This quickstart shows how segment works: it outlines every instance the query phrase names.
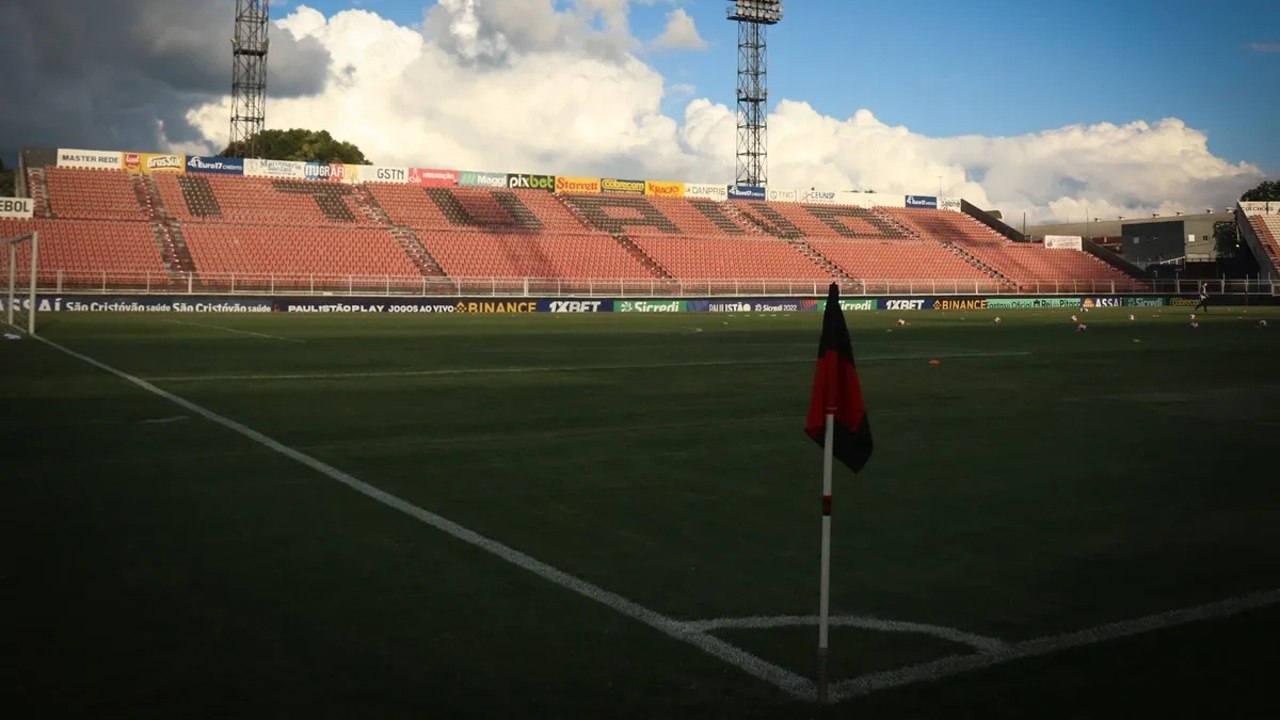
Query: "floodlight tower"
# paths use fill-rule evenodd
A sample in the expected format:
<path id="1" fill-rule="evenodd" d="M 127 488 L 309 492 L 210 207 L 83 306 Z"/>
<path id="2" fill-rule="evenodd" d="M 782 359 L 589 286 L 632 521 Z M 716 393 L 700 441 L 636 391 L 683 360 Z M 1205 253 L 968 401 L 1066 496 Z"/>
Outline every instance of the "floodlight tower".
<path id="1" fill-rule="evenodd" d="M 735 182 L 739 185 L 764 186 L 767 182 L 767 111 L 766 27 L 778 23 L 782 18 L 782 0 L 731 0 L 727 12 L 728 19 L 738 23 L 737 102 L 737 136 Z"/>
<path id="2" fill-rule="evenodd" d="M 233 71 L 230 143 L 234 154 L 243 157 L 257 156 L 255 144 L 257 136 L 264 127 L 265 115 L 269 11 L 269 0 L 236 0 L 235 30 L 233 40 Z"/>

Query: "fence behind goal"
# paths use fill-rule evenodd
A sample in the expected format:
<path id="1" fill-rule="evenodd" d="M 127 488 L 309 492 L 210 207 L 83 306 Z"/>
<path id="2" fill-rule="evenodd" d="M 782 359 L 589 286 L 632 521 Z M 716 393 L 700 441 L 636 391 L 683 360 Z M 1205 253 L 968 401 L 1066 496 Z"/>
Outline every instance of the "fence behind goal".
<path id="1" fill-rule="evenodd" d="M 36 302 L 39 236 L 37 231 L 21 236 L 0 240 L 0 248 L 3 252 L 4 262 L 3 272 L 0 276 L 0 300 L 3 304 L 3 321 L 8 327 L 25 331 L 32 336 L 36 334 Z"/>

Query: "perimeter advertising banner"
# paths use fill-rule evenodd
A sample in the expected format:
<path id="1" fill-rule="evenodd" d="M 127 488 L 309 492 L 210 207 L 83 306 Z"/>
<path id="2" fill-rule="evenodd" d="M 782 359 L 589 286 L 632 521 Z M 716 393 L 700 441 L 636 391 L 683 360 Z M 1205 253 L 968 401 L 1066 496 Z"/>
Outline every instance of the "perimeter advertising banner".
<path id="1" fill-rule="evenodd" d="M 122 166 L 122 153 L 117 151 L 84 150 L 80 149 L 59 148 L 57 152 L 57 167 L 119 170 Z"/>
<path id="2" fill-rule="evenodd" d="M 777 202 L 796 202 L 798 195 L 797 191 L 793 189 L 778 189 L 768 188 L 766 193 L 768 201 Z"/>
<path id="3" fill-rule="evenodd" d="M 727 200 L 727 185 L 722 185 L 685 183 L 684 188 L 684 197 L 689 198 L 699 198 L 722 202 Z"/>
<path id="4" fill-rule="evenodd" d="M 758 186 L 731 186 L 727 188 L 727 195 L 730 200 L 746 200 L 759 201 L 767 199 L 766 188 Z"/>
<path id="5" fill-rule="evenodd" d="M 194 156 L 188 156 L 186 163 L 186 172 L 191 173 L 197 173 L 243 175 L 245 170 L 245 161 L 241 158 Z"/>
<path id="6" fill-rule="evenodd" d="M 449 169 L 407 168 L 407 183 L 427 187 L 445 187 L 463 185 L 468 183 L 462 182 L 462 176 L 469 174 Z M 470 173 L 472 181 L 471 186 L 488 187 L 505 187 L 506 181 L 506 175 L 497 173 Z"/>
<path id="7" fill-rule="evenodd" d="M 646 191 L 646 182 L 643 180 L 633 180 L 613 178 L 601 178 L 601 189 L 602 193 L 621 194 L 644 195 Z"/>
<path id="8" fill-rule="evenodd" d="M 908 208 L 938 209 L 939 205 L 937 196 L 908 195 L 904 197 L 904 206 Z"/>
<path id="9" fill-rule="evenodd" d="M 467 187 L 506 188 L 508 180 L 506 174 L 483 172 L 463 171 L 458 174 L 457 185 Z M 414 184 L 424 184 L 414 181 L 414 172 L 411 168 L 410 175 L 410 182 Z"/>
<path id="10" fill-rule="evenodd" d="M 576 300 L 554 299 L 537 300 L 537 312 L 564 313 L 587 313 L 610 312 L 614 311 L 614 300 Z"/>
<path id="11" fill-rule="evenodd" d="M 361 179 L 365 182 L 392 183 L 404 184 L 409 182 L 409 168 L 398 166 L 365 166 L 361 168 Z"/>
<path id="12" fill-rule="evenodd" d="M 244 160 L 244 172 L 245 176 L 285 179 L 306 179 L 306 164 L 302 162 L 251 158 Z"/>
<path id="13" fill-rule="evenodd" d="M 601 178 L 595 178 L 562 176 L 555 176 L 555 192 L 560 193 L 580 193 L 597 194 L 601 192 Z"/>
<path id="14" fill-rule="evenodd" d="M 860 298 L 856 299 L 840 298 L 839 303 L 842 311 L 851 312 L 875 311 L 877 308 L 877 302 L 875 298 Z M 825 311 L 827 299 L 823 298 L 818 300 L 816 309 L 820 311 Z"/>
<path id="15" fill-rule="evenodd" d="M 687 302 L 680 300 L 616 300 L 614 304 L 614 311 L 622 313 L 675 313 L 688 311 Z"/>
<path id="16" fill-rule="evenodd" d="M 105 296 L 89 295 L 38 295 L 36 301 L 36 312 L 106 312 L 129 313 L 267 313 L 273 311 L 273 302 L 267 298 L 229 298 L 218 296 L 151 296 L 109 295 Z M 21 302 L 15 301 L 15 307 L 30 310 L 30 301 L 24 298 Z M 0 312 L 4 311 L 4 298 L 0 298 Z"/>
<path id="17" fill-rule="evenodd" d="M 545 175 L 523 174 L 507 174 L 507 187 L 511 189 L 527 189 L 540 190 L 548 192 L 554 192 L 556 187 L 556 180 L 555 176 Z"/>
<path id="18" fill-rule="evenodd" d="M 685 197 L 685 184 L 681 182 L 655 181 L 646 181 L 645 194 L 650 196 L 665 197 Z"/>
<path id="19" fill-rule="evenodd" d="M 34 213 L 34 201 L 29 198 L 22 198 L 0 197 L 0 218 L 19 219 L 25 219 L 32 218 Z M 0 262 L 7 266 L 8 259 L 6 254 Z M 7 282 L 7 278 L 3 278 L 0 282 Z"/>
<path id="20" fill-rule="evenodd" d="M 122 154 L 122 166 L 127 172 L 150 174 L 166 172 L 175 172 L 180 173 L 185 171 L 186 161 L 185 155 L 149 153 L 136 153 L 131 152 Z"/>
<path id="21" fill-rule="evenodd" d="M 1041 308 L 1078 308 L 1081 304 L 1081 297 L 1050 297 L 1028 298 L 1002 298 L 989 298 L 985 300 L 987 309 L 1018 309 Z"/>
<path id="22" fill-rule="evenodd" d="M 833 205 L 837 203 L 837 191 L 809 190 L 800 192 L 798 199 L 800 203 Z"/>
<path id="23" fill-rule="evenodd" d="M 935 298 L 882 298 L 877 300 L 877 309 L 886 310 L 904 311 L 911 310 L 930 310 L 934 308 L 935 302 Z"/>
<path id="24" fill-rule="evenodd" d="M 818 308 L 818 300 L 814 298 L 733 298 L 729 299 L 694 300 L 685 301 L 688 312 L 738 313 L 765 312 L 790 312 L 813 311 Z"/>

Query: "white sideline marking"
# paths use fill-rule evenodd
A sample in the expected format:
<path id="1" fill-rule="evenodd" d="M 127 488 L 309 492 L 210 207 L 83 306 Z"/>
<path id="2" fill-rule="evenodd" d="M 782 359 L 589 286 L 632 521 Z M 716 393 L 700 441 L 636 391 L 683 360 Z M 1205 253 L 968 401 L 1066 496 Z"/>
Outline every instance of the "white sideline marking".
<path id="1" fill-rule="evenodd" d="M 580 366 L 551 366 L 476 368 L 328 373 L 257 374 L 245 375 L 153 376 L 145 379 L 153 382 L 260 381 L 413 377 L 495 374 L 513 374 L 682 368 L 796 364 L 815 362 L 813 358 L 796 359 L 697 361 L 647 364 L 627 364 Z M 1009 357 L 1030 356 L 1031 352 L 993 352 L 989 353 L 958 353 L 868 356 L 857 359 L 858 363 L 880 361 Z"/>
<path id="2" fill-rule="evenodd" d="M 998 638 L 969 633 L 955 628 L 921 623 L 886 620 L 865 616 L 834 616 L 829 618 L 830 625 L 838 627 L 854 627 L 878 631 L 925 634 L 986 651 L 994 651 L 1007 647 L 1006 643 Z M 798 626 L 818 626 L 819 618 L 815 615 L 787 615 L 783 616 L 757 616 L 691 621 L 685 623 L 688 628 L 704 631 L 730 628 L 749 629 L 763 629 Z"/>
<path id="3" fill-rule="evenodd" d="M 41 342 L 216 423 L 338 482 L 365 496 L 531 573 L 651 627 L 670 637 L 689 644 L 783 690 L 796 698 L 811 700 L 817 696 L 814 682 L 704 632 L 689 629 L 682 623 L 552 566 L 356 478 L 317 459 L 281 443 L 255 430 L 90 357 L 69 349 L 47 339 L 37 337 Z"/>
<path id="4" fill-rule="evenodd" d="M 188 416 L 184 415 L 179 415 L 177 416 L 172 416 L 160 418 L 154 418 L 141 421 L 145 424 L 166 424 L 188 420 Z"/>
<path id="5" fill-rule="evenodd" d="M 295 343 L 304 343 L 304 340 L 297 339 L 243 330 L 217 325 L 169 319 L 169 323 L 196 327 L 200 327 L 219 330 L 231 333 Z"/>
<path id="6" fill-rule="evenodd" d="M 939 660 L 864 675 L 836 683 L 832 688 L 832 697 L 836 702 L 869 694 L 878 690 L 893 688 L 921 681 L 935 681 L 952 675 L 992 666 L 1013 660 L 1039 656 L 1073 648 L 1091 645 L 1208 619 L 1223 619 L 1248 611 L 1264 608 L 1280 603 L 1280 588 L 1225 600 L 1096 626 L 1079 631 L 1042 637 L 1015 643 L 978 654 L 950 656 Z"/>

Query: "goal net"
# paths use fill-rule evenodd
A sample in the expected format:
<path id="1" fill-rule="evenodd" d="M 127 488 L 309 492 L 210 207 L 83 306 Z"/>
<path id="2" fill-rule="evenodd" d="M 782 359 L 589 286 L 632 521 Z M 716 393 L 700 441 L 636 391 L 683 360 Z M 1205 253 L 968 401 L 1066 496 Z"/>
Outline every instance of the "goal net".
<path id="1" fill-rule="evenodd" d="M 36 301 L 39 233 L 34 232 L 17 237 L 0 239 L 0 252 L 3 256 L 3 272 L 0 276 L 0 303 L 3 311 L 0 315 L 0 322 L 5 325 L 5 332 L 23 331 L 31 335 L 36 334 Z"/>

